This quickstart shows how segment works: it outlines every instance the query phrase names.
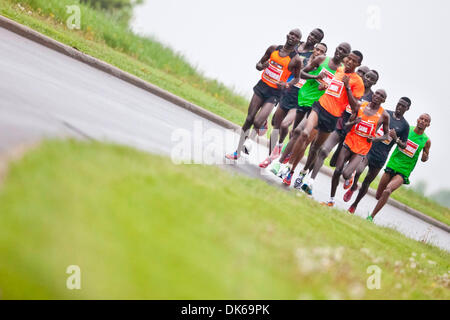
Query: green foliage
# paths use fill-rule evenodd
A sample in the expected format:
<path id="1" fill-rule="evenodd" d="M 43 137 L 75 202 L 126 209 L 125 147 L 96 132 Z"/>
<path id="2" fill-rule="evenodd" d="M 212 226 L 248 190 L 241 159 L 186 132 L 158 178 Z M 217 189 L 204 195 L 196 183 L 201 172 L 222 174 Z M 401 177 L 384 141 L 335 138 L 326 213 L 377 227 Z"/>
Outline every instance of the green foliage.
<path id="1" fill-rule="evenodd" d="M 415 192 L 423 196 L 425 196 L 427 188 L 427 182 L 423 180 L 419 180 L 411 186 L 411 189 Z"/>
<path id="2" fill-rule="evenodd" d="M 135 6 L 142 3 L 144 0 L 80 0 L 82 4 L 83 2 L 98 10 L 105 10 L 108 14 L 112 16 L 117 20 L 126 25 L 128 25 L 130 20 L 132 16 L 132 11 Z"/>
<path id="3" fill-rule="evenodd" d="M 444 189 L 446 190 L 440 190 L 432 194 L 430 197 L 442 205 L 448 207 L 446 208 L 450 208 L 450 190 L 448 189 Z"/>

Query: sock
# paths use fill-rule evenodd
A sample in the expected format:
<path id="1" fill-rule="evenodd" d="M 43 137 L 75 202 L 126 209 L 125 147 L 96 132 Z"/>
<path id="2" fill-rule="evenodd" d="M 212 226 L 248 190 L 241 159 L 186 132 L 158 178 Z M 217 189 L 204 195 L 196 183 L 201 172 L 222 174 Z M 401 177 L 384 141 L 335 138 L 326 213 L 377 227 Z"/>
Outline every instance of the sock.
<path id="1" fill-rule="evenodd" d="M 300 171 L 300 174 L 306 176 L 307 175 L 307 171 L 303 169 Z"/>
<path id="2" fill-rule="evenodd" d="M 273 129 L 270 136 L 270 149 L 272 152 L 278 140 L 279 134 L 279 129 Z"/>
<path id="3" fill-rule="evenodd" d="M 316 179 L 311 179 L 313 178 L 309 179 L 308 184 L 308 185 L 311 189 L 314 183 L 314 180 Z"/>
<path id="4" fill-rule="evenodd" d="M 330 202 L 334 202 L 333 203 L 335 202 L 335 197 L 330 197 Z"/>
<path id="5" fill-rule="evenodd" d="M 241 128 L 241 133 L 239 143 L 236 151 L 238 156 L 240 156 L 241 152 L 243 148 L 243 145 L 245 141 L 248 136 L 248 129 L 245 133 Z"/>
<path id="6" fill-rule="evenodd" d="M 288 170 L 291 171 L 292 171 L 293 164 L 289 163 L 285 166 L 290 169 Z"/>

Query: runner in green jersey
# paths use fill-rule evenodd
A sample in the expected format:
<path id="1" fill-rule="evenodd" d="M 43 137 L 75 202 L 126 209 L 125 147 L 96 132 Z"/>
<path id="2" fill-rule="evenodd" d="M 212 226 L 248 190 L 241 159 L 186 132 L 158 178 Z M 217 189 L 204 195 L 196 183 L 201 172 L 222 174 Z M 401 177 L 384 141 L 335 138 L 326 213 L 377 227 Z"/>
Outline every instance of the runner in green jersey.
<path id="1" fill-rule="evenodd" d="M 411 126 L 406 147 L 407 148 L 402 149 L 397 146 L 390 158 L 378 187 L 376 195 L 378 202 L 371 215 L 367 219 L 372 221 L 375 216 L 383 207 L 391 194 L 403 184 L 409 184 L 409 177 L 416 165 L 421 151 L 422 151 L 421 161 L 426 162 L 429 158 L 429 154 L 431 143 L 431 141 L 424 132 L 426 128 L 430 126 L 431 120 L 430 115 L 425 113 L 418 118 L 416 127 Z"/>
<path id="2" fill-rule="evenodd" d="M 348 43 L 341 43 L 336 49 L 333 57 L 329 58 L 325 56 L 320 56 L 313 59 L 301 72 L 301 78 L 307 80 L 306 82 L 299 91 L 299 96 L 298 101 L 299 107 L 297 110 L 297 117 L 291 138 L 278 161 L 275 161 L 271 170 L 274 174 L 278 173 L 281 163 L 285 162 L 293 147 L 301 131 L 301 120 L 304 119 L 304 116 L 309 114 L 312 104 L 320 98 L 325 93 L 324 88 L 319 87 L 322 82 L 326 82 L 328 78 L 333 76 L 345 57 L 346 57 L 352 49 Z"/>

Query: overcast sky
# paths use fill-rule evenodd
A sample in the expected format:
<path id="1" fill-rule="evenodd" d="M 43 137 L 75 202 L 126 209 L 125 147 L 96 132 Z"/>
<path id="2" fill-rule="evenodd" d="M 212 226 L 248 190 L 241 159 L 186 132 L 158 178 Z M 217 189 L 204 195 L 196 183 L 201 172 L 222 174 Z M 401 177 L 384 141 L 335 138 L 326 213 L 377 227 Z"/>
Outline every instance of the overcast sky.
<path id="1" fill-rule="evenodd" d="M 181 54 L 208 77 L 217 79 L 247 97 L 251 96 L 253 87 L 261 75 L 254 67 L 270 44 L 284 44 L 287 32 L 294 28 L 300 28 L 304 41 L 312 29 L 319 27 L 325 32 L 324 42 L 328 45 L 328 53 L 332 55 L 337 45 L 345 41 L 364 54 L 363 64 L 380 72 L 380 80 L 374 88 L 384 88 L 389 96 L 384 107 L 393 110 L 400 96 L 409 96 L 412 101 L 411 109 L 404 115 L 411 125 L 415 125 L 419 115 L 425 111 L 432 115 L 432 125 L 426 131 L 432 142 L 430 160 L 424 164 L 419 161 L 411 177 L 412 184 L 422 178 L 428 182 L 428 191 L 434 191 L 438 188 L 450 188 L 450 176 L 447 162 L 450 154 L 446 127 L 450 118 L 448 98 L 445 94 L 450 68 L 446 58 L 450 48 L 446 32 L 450 29 L 449 15 L 450 5 L 446 0 L 412 1 L 397 0 L 393 1 L 380 0 L 312 1 L 288 0 L 281 2 L 264 0 L 252 1 L 229 0 L 225 1 L 203 0 L 180 1 L 170 0 L 160 1 L 147 0 L 135 10 L 133 29 L 137 32 L 152 36 Z"/>

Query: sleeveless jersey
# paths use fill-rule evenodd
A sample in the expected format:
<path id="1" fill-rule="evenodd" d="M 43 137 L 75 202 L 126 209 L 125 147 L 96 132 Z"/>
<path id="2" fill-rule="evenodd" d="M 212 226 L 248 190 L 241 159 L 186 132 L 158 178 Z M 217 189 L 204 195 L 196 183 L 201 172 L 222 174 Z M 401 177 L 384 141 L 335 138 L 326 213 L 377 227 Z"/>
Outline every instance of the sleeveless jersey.
<path id="1" fill-rule="evenodd" d="M 358 117 L 361 117 L 361 121 L 353 126 L 351 130 L 347 135 L 345 139 L 345 143 L 350 149 L 354 153 L 362 155 L 366 155 L 369 151 L 373 143 L 367 140 L 368 136 L 374 138 L 376 134 L 377 125 L 384 111 L 384 109 L 380 106 L 378 111 L 373 115 L 369 116 L 364 113 L 365 109 L 369 103 L 364 101 L 358 111 Z"/>
<path id="2" fill-rule="evenodd" d="M 288 56 L 282 57 L 279 54 L 280 49 L 281 51 L 282 46 L 278 46 L 272 53 L 269 60 L 269 66 L 265 69 L 262 74 L 262 81 L 268 85 L 273 88 L 278 89 L 277 82 L 286 82 L 291 74 L 292 73 L 288 69 L 289 64 L 292 59 L 298 53 L 295 51 L 291 52 Z"/>
<path id="3" fill-rule="evenodd" d="M 372 159 L 385 162 L 388 156 L 390 151 L 395 143 L 389 135 L 387 140 L 377 142 L 373 143 L 372 147 L 369 153 Z M 406 119 L 402 117 L 401 119 L 397 120 L 394 116 L 394 111 L 386 110 L 390 118 L 389 128 L 395 130 L 397 135 L 401 141 L 407 141 L 410 127 Z M 376 134 L 376 138 L 384 135 L 383 127 L 380 126 Z"/>
<path id="4" fill-rule="evenodd" d="M 408 138 L 407 145 L 405 149 L 400 149 L 398 145 L 390 157 L 387 166 L 397 172 L 402 174 L 408 178 L 415 167 L 419 157 L 420 153 L 428 140 L 428 138 L 426 134 L 419 135 L 414 132 L 415 127 L 411 125 L 409 132 Z"/>
<path id="5" fill-rule="evenodd" d="M 299 91 L 298 98 L 298 106 L 307 106 L 309 107 L 323 95 L 325 91 L 318 89 L 320 81 L 313 79 L 308 79 Z M 321 63 L 317 69 L 308 73 L 314 75 L 318 75 L 322 72 L 325 72 L 327 76 L 322 80 L 328 84 L 329 84 L 333 78 L 336 71 L 331 69 L 329 66 L 330 57 L 326 57 L 323 63 Z"/>
<path id="6" fill-rule="evenodd" d="M 347 74 L 345 72 L 345 67 L 341 67 L 336 71 L 335 75 L 327 89 L 320 99 L 319 101 L 323 108 L 327 111 L 332 115 L 336 117 L 340 117 L 348 104 L 349 104 L 347 93 L 344 87 L 342 80 L 346 74 L 349 78 L 349 83 L 350 89 L 354 97 L 358 100 L 363 96 L 365 89 L 363 81 L 359 75 L 355 72 Z"/>

